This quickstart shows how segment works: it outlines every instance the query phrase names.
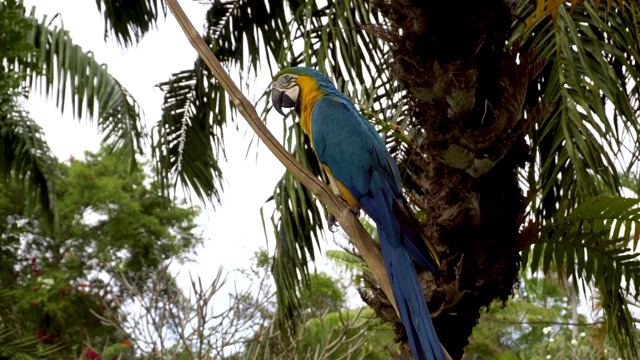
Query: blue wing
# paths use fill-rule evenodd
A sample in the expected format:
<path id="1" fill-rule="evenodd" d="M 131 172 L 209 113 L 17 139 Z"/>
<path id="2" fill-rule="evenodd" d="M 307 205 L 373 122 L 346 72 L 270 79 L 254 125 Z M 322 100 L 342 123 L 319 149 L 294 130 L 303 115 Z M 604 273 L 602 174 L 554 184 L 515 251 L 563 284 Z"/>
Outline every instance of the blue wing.
<path id="1" fill-rule="evenodd" d="M 314 148 L 321 162 L 329 167 L 334 177 L 346 187 L 369 215 L 377 223 L 379 219 L 378 209 L 368 208 L 361 200 L 365 197 L 370 197 L 382 191 L 388 195 L 388 205 L 391 209 L 391 200 L 401 195 L 399 172 L 397 166 L 386 149 L 383 142 L 375 130 L 353 106 L 348 100 L 335 97 L 325 96 L 317 101 L 312 112 L 311 136 Z"/>

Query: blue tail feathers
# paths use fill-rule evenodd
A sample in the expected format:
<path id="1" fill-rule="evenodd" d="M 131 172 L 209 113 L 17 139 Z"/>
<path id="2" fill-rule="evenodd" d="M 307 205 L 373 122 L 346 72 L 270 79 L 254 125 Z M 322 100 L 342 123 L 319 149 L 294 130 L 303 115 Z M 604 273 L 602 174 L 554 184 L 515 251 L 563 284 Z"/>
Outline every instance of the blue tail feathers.
<path id="1" fill-rule="evenodd" d="M 398 242 L 391 241 L 389 237 L 402 236 L 399 229 L 378 225 L 378 230 L 382 252 L 392 289 L 401 319 L 405 327 L 413 353 L 415 358 L 421 360 L 443 360 L 443 355 L 439 341 L 432 323 L 430 314 L 410 255 L 402 246 L 392 246 Z"/>

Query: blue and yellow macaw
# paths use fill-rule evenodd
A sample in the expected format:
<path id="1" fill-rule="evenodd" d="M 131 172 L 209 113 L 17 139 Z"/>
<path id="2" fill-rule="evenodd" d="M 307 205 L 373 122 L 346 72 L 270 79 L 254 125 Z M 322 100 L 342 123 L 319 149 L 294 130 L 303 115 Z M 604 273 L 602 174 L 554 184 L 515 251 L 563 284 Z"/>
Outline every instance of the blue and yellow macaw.
<path id="1" fill-rule="evenodd" d="M 332 182 L 332 187 L 350 206 L 362 208 L 377 225 L 382 253 L 399 314 L 407 332 L 411 347 L 416 359 L 441 360 L 443 355 L 413 263 L 412 258 L 425 268 L 436 273 L 437 255 L 432 245 L 422 237 L 412 217 L 402 193 L 400 173 L 397 166 L 376 130 L 360 113 L 344 94 L 339 91 L 324 74 L 310 68 L 296 67 L 282 70 L 276 75 L 272 84 L 272 99 L 274 109 L 284 116 L 283 108 L 294 108 L 303 129 L 309 137 L 314 150 Z"/>

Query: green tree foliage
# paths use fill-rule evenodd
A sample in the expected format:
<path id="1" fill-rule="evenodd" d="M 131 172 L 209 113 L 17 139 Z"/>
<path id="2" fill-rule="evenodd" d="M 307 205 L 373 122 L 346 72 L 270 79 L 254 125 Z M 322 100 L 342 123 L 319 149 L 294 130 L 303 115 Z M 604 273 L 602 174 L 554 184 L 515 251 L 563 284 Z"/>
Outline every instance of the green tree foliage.
<path id="1" fill-rule="evenodd" d="M 124 334 L 103 323 L 93 314 L 115 313 L 129 301 L 129 293 L 116 276 L 116 272 L 135 278 L 141 283 L 148 281 L 152 273 L 171 260 L 185 261 L 193 249 L 202 242 L 194 222 L 198 210 L 167 203 L 157 185 L 149 180 L 140 169 L 132 171 L 127 164 L 104 151 L 98 154 L 87 153 L 85 161 L 70 160 L 68 164 L 57 164 L 58 171 L 61 175 L 55 182 L 58 201 L 59 226 L 53 229 L 43 226 L 42 215 L 43 211 L 25 214 L 25 195 L 9 185 L 0 187 L 0 287 L 11 292 L 4 295 L 12 301 L 4 301 L 0 318 L 3 322 L 10 319 L 19 325 L 20 334 L 39 338 L 39 343 L 61 346 L 55 355 L 60 358 L 77 358 L 90 348 L 99 351 L 110 345 L 127 340 Z"/>
<path id="2" fill-rule="evenodd" d="M 278 326 L 277 303 L 272 300 L 264 304 L 261 311 L 262 321 L 253 335 L 245 341 L 245 348 L 240 352 L 233 355 L 230 359 L 363 359 L 375 360 L 388 358 L 398 349 L 394 342 L 394 332 L 392 327 L 382 322 L 369 307 L 348 310 L 345 297 L 346 287 L 340 279 L 321 272 L 310 273 L 307 287 L 299 291 L 300 306 L 306 310 L 301 314 L 304 325 L 298 333 L 280 336 L 281 330 Z M 256 253 L 256 264 L 248 274 L 253 279 L 269 276 L 272 260 L 264 250 Z"/>
<path id="3" fill-rule="evenodd" d="M 520 287 L 505 304 L 496 301 L 481 315 L 478 326 L 474 330 L 469 344 L 465 349 L 464 360 L 494 359 L 499 360 L 524 359 L 616 359 L 627 350 L 616 348 L 615 343 L 607 339 L 606 322 L 601 317 L 592 322 L 588 321 L 584 315 L 580 315 L 578 321 L 574 324 L 572 318 L 572 304 L 566 289 L 556 277 L 548 276 L 544 278 L 522 276 Z M 577 337 L 572 336 L 575 325 Z M 634 330 L 634 336 L 638 336 L 638 331 Z"/>
<path id="4" fill-rule="evenodd" d="M 320 272 L 311 276 L 309 293 L 300 295 L 305 309 L 305 327 L 293 337 L 283 337 L 277 326 L 277 317 L 271 278 L 268 271 L 271 261 L 266 251 L 259 251 L 254 258 L 251 268 L 238 270 L 254 285 L 249 289 L 227 293 L 223 291 L 226 279 L 221 268 L 210 284 L 203 283 L 201 277 L 193 278 L 187 296 L 176 284 L 175 276 L 164 266 L 131 278 L 119 272 L 117 277 L 131 300 L 135 301 L 135 312 L 129 307 L 110 307 L 97 316 L 102 323 L 113 327 L 118 335 L 129 340 L 111 345 L 100 351 L 88 353 L 105 359 L 115 355 L 120 359 L 170 359 L 177 360 L 200 359 L 365 359 L 375 360 L 389 358 L 390 354 L 397 352 L 392 327 L 378 319 L 371 308 L 350 309 L 346 307 L 343 281 Z M 228 295 L 228 307 L 220 307 L 221 298 Z M 128 347 L 129 343 L 135 345 L 135 354 Z"/>

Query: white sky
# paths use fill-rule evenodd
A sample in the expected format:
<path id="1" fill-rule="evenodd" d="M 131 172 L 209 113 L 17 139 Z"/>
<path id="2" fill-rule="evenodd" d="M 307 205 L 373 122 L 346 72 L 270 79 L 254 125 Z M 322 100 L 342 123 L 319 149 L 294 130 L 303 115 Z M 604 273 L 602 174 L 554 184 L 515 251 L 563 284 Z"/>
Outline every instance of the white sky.
<path id="1" fill-rule="evenodd" d="M 184 288 L 189 288 L 189 271 L 195 277 L 200 275 L 205 285 L 213 279 L 221 265 L 228 271 L 248 267 L 254 252 L 266 245 L 259 209 L 271 194 L 274 186 L 283 173 L 284 168 L 262 143 L 259 147 L 259 157 L 255 156 L 255 141 L 249 156 L 245 158 L 253 133 L 243 119 L 239 117 L 238 131 L 233 126 L 225 129 L 225 138 L 228 161 L 222 165 L 225 178 L 225 190 L 222 197 L 222 204 L 213 211 L 209 205 L 200 220 L 206 244 L 197 250 L 196 261 L 182 266 L 174 266 L 174 270 L 180 271 L 179 282 Z M 109 72 L 125 86 L 142 107 L 149 131 L 160 117 L 163 94 L 155 85 L 168 79 L 171 73 L 191 68 L 197 56 L 173 16 L 169 13 L 166 20 L 160 20 L 157 28 L 145 36 L 140 43 L 128 49 L 121 48 L 113 41 L 109 40 L 105 43 L 103 34 L 104 24 L 94 1 L 78 0 L 51 0 L 43 1 L 25 0 L 25 6 L 29 12 L 31 6 L 36 6 L 39 19 L 46 13 L 49 20 L 56 13 L 61 13 L 61 19 L 56 19 L 55 24 L 63 23 L 74 43 L 94 52 L 96 60 L 108 65 Z M 34 91 L 28 105 L 33 117 L 44 130 L 50 147 L 59 160 L 65 160 L 70 157 L 83 158 L 84 150 L 97 151 L 101 137 L 94 126 L 83 120 L 79 122 L 68 112 L 62 116 L 53 101 L 46 101 Z M 196 28 L 202 29 L 207 7 L 193 1 L 180 1 L 182 6 Z M 282 119 L 277 113 L 267 124 L 278 139 L 282 138 Z M 241 288 L 249 285 L 242 276 L 231 273 L 228 277 L 228 286 L 232 286 L 235 280 Z M 266 81 L 257 86 L 254 92 L 259 94 L 270 79 L 270 73 L 260 75 Z M 317 265 L 327 269 L 326 261 Z M 272 239 L 268 249 L 273 250 Z M 272 207 L 264 213 L 270 215 Z"/>

